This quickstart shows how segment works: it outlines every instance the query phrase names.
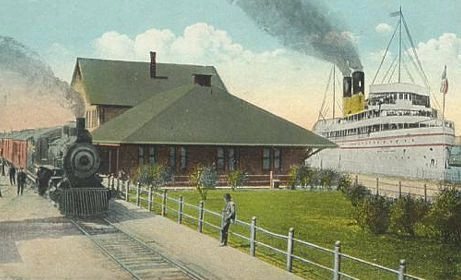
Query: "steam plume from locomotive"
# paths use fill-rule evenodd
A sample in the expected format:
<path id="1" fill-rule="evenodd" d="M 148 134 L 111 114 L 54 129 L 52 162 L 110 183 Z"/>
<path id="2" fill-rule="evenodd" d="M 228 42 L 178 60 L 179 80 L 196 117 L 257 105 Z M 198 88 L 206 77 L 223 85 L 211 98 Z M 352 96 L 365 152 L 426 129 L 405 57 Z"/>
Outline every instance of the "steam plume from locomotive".
<path id="1" fill-rule="evenodd" d="M 284 0 L 229 0 L 230 2 L 235 3 L 250 17 L 255 21 L 258 26 L 279 40 L 284 45 L 289 48 L 336 64 L 344 76 L 350 76 L 351 70 L 361 70 L 362 68 L 358 53 L 349 33 L 342 29 L 329 18 L 327 9 L 321 6 L 313 0 L 292 0 L 288 1 Z"/>
<path id="2" fill-rule="evenodd" d="M 38 55 L 22 44 L 10 37 L 6 37 L 0 36 L 0 103 L 2 119 L 0 123 L 0 130 L 31 128 L 47 126 L 62 125 L 64 119 L 71 120 L 84 115 L 84 107 L 83 102 L 79 94 L 71 89 L 68 83 L 56 78 L 50 67 L 44 63 Z"/>

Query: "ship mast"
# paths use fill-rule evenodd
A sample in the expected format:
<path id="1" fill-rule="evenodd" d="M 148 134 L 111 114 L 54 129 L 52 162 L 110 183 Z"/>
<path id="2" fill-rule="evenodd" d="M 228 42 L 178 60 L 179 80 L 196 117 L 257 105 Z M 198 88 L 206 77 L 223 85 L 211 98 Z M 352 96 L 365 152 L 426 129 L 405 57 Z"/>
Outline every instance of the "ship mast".
<path id="1" fill-rule="evenodd" d="M 336 68 L 334 64 L 333 66 L 333 98 L 332 103 L 333 101 L 333 108 L 332 106 L 333 110 L 332 114 L 333 120 L 335 117 L 335 102 L 336 98 L 335 94 L 335 90 L 336 86 L 335 88 L 336 81 L 335 68 Z"/>
<path id="2" fill-rule="evenodd" d="M 401 77 L 402 70 L 401 72 L 402 58 L 402 6 L 400 6 L 399 11 L 399 18 L 400 16 L 399 23 L 399 76 L 398 83 L 400 83 Z"/>
<path id="3" fill-rule="evenodd" d="M 408 67 L 405 65 L 404 54 L 407 54 L 412 66 L 416 69 L 425 87 L 430 89 L 429 83 L 420 61 L 412 38 L 404 17 L 401 6 L 399 10 L 390 14 L 391 17 L 399 17 L 397 25 L 387 46 L 378 68 L 372 81 L 372 84 L 375 84 L 377 78 L 389 53 L 389 51 L 396 35 L 399 36 L 397 49 L 398 56 L 389 64 L 391 64 L 383 76 L 381 83 L 390 82 L 395 71 L 397 72 L 397 82 L 402 83 L 402 65 L 408 73 Z M 405 34 L 410 47 L 404 50 L 405 45 L 403 39 Z M 410 74 L 408 74 L 413 83 L 415 82 Z"/>

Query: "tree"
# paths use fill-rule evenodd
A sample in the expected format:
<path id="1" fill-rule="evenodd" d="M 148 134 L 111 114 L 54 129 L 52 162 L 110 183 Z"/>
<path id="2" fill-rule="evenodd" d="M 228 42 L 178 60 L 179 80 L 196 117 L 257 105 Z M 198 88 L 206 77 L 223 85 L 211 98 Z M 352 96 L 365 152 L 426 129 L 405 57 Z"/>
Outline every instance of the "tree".
<path id="1" fill-rule="evenodd" d="M 422 199 L 421 198 L 415 199 L 408 195 L 403 197 L 402 197 L 395 201 L 391 207 L 390 212 L 390 227 L 392 231 L 398 234 L 407 234 L 411 236 L 415 236 L 415 225 L 423 220 L 430 208 L 429 204 Z"/>
<path id="2" fill-rule="evenodd" d="M 443 242 L 450 242 L 460 244 L 461 242 L 461 191 L 453 187 L 449 187 L 442 190 L 438 196 L 429 213 L 429 220 Z"/>
<path id="3" fill-rule="evenodd" d="M 238 186 L 242 186 L 245 181 L 247 180 L 248 176 L 248 175 L 245 171 L 237 169 L 229 173 L 227 179 L 228 184 L 234 192 L 236 190 Z"/>
<path id="4" fill-rule="evenodd" d="M 198 165 L 192 173 L 191 172 L 190 179 L 191 183 L 196 186 L 196 188 L 200 195 L 202 200 L 205 201 L 207 196 L 207 191 L 215 188 L 218 179 L 218 175 L 216 169 L 212 166 L 206 166 Z"/>
<path id="5" fill-rule="evenodd" d="M 149 165 L 145 165 L 141 165 L 137 167 L 134 173 L 134 181 L 139 183 L 153 188 L 158 189 L 163 186 L 170 182 L 172 178 L 172 174 L 171 169 L 161 164 L 155 164 Z"/>
<path id="6" fill-rule="evenodd" d="M 291 188 L 292 189 L 293 189 L 297 186 L 306 187 L 312 184 L 315 179 L 315 171 L 307 166 L 302 166 L 294 165 L 290 167 L 289 176 L 289 182 L 288 182 Z"/>

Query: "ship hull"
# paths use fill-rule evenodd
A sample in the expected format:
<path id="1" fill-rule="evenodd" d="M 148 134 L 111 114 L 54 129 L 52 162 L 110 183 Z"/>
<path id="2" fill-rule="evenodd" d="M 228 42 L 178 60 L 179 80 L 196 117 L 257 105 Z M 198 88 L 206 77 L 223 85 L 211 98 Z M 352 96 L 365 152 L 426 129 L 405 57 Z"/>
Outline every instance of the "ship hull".
<path id="1" fill-rule="evenodd" d="M 321 151 L 307 160 L 308 165 L 315 168 L 336 170 L 342 172 L 361 173 L 414 178 L 434 180 L 446 180 L 449 172 L 448 158 L 455 139 L 454 130 L 448 127 L 437 126 L 439 127 L 424 127 L 400 130 L 383 131 L 340 137 L 333 137 L 328 139 L 338 144 L 338 148 Z"/>

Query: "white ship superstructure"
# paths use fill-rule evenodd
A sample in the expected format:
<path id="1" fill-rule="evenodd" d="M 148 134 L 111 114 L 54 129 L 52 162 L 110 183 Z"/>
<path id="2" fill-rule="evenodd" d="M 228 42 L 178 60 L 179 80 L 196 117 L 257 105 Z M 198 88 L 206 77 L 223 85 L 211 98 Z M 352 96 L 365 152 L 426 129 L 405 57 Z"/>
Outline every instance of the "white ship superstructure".
<path id="1" fill-rule="evenodd" d="M 420 86 L 404 83 L 371 85 L 370 88 L 367 109 L 346 117 L 320 120 L 315 124 L 314 131 L 339 145 L 338 149 L 325 150 L 312 156 L 309 160 L 310 165 L 320 168 L 329 168 L 349 172 L 381 174 L 393 176 L 401 176 L 440 180 L 444 179 L 445 171 L 448 167 L 449 150 L 453 146 L 455 137 L 454 124 L 449 121 L 444 121 L 436 116 L 438 111 L 431 108 L 428 90 Z"/>
<path id="2" fill-rule="evenodd" d="M 455 141 L 455 130 L 453 122 L 445 120 L 438 110 L 431 107 L 430 88 L 409 82 L 402 82 L 399 72 L 397 81 L 370 85 L 367 100 L 364 96 L 364 73 L 356 70 L 351 77 L 344 77 L 343 84 L 343 117 L 326 119 L 319 119 L 312 130 L 336 143 L 339 147 L 335 149 L 324 150 L 311 156 L 306 163 L 313 167 L 358 173 L 378 174 L 392 176 L 399 176 L 438 180 L 445 180 L 448 172 L 450 151 Z M 402 21 L 402 16 L 400 11 L 400 24 Z"/>

